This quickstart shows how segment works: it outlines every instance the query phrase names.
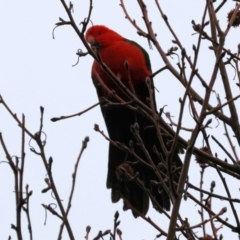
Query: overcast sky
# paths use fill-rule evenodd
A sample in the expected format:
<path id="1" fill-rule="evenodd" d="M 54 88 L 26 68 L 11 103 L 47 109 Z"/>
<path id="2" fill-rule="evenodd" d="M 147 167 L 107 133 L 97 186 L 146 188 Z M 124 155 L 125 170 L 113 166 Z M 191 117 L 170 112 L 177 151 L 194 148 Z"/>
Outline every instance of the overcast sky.
<path id="1" fill-rule="evenodd" d="M 0 93 L 11 109 L 20 117 L 23 112 L 26 118 L 26 126 L 33 133 L 38 132 L 40 115 L 39 107 L 44 106 L 44 131 L 47 135 L 46 153 L 48 157 L 53 156 L 53 173 L 63 204 L 67 204 L 71 183 L 71 175 L 84 138 L 89 135 L 90 141 L 81 159 L 73 202 L 69 217 L 76 239 L 84 239 L 86 225 L 92 225 L 91 239 L 101 230 L 112 229 L 114 213 L 118 210 L 120 214 L 120 228 L 123 232 L 123 239 L 154 239 L 158 232 L 152 227 L 141 219 L 134 219 L 130 211 L 122 212 L 122 201 L 116 204 L 111 204 L 110 191 L 106 189 L 108 142 L 93 129 L 95 122 L 107 133 L 99 107 L 95 108 L 82 116 L 53 123 L 49 120 L 54 117 L 76 113 L 94 104 L 98 101 L 91 77 L 91 67 L 93 60 L 90 55 L 80 59 L 79 64 L 73 67 L 77 60 L 76 53 L 78 49 L 86 50 L 70 25 L 57 28 L 54 33 L 56 39 L 52 39 L 52 31 L 59 17 L 69 20 L 60 1 L 34 0 L 9 1 L 0 1 L 0 70 Z M 29 136 L 26 136 L 26 157 L 25 182 L 33 192 L 30 203 L 34 239 L 57 239 L 60 221 L 54 216 L 48 213 L 46 226 L 44 225 L 45 213 L 41 204 L 55 203 L 50 193 L 42 194 L 41 190 L 46 187 L 44 180 L 46 173 L 42 160 L 28 149 Z M 147 40 L 137 35 L 136 30 L 126 19 L 118 1 L 106 0 L 93 2 L 94 7 L 91 19 L 94 24 L 103 24 L 115 30 L 125 37 L 137 42 L 146 49 L 150 56 L 153 72 L 165 66 L 155 49 L 151 50 Z M 184 0 L 180 2 L 169 0 L 160 2 L 163 9 L 176 33 L 189 54 L 193 56 L 192 47 L 197 41 L 197 35 L 193 35 L 191 22 L 193 18 L 197 24 L 201 22 L 205 1 Z M 16 233 L 10 228 L 10 224 L 15 224 L 14 182 L 12 171 L 6 163 L 0 163 L 0 239 L 7 239 L 10 234 L 16 240 Z M 169 73 L 165 72 L 154 79 L 156 88 L 160 91 L 156 95 L 158 108 L 167 105 L 167 109 L 177 122 L 179 110 L 179 98 L 183 96 L 183 86 Z M 16 123 L 0 104 L 0 129 L 2 133 L 10 154 L 20 156 L 21 150 L 21 132 Z M 165 51 L 172 47 L 172 38 L 155 6 L 154 1 L 148 1 L 150 19 L 162 46 Z M 204 78 L 209 82 L 214 64 L 213 52 L 208 50 L 209 42 L 202 42 L 203 49 L 200 55 L 199 70 Z M 197 212 L 199 208 L 189 200 L 182 205 L 181 213 L 183 218 L 188 217 L 191 224 L 195 224 L 201 221 Z M 77 23 L 81 23 L 88 13 L 89 1 L 73 1 L 74 7 L 74 16 Z M 141 16 L 141 12 L 136 1 L 128 1 L 127 8 L 131 16 L 145 29 Z M 204 184 L 205 189 L 209 191 L 209 186 L 212 180 L 217 181 L 216 192 L 223 193 L 222 184 L 217 178 L 215 173 L 207 168 Z M 147 214 L 162 228 L 167 231 L 168 221 L 164 216 L 151 209 Z M 231 29 L 226 47 L 236 52 L 239 36 L 239 29 Z M 218 121 L 213 118 L 212 128 L 208 132 L 221 139 L 228 147 L 221 125 L 217 129 Z M 200 169 L 192 157 L 190 181 L 199 185 Z M 234 2 L 229 1 L 219 14 L 219 19 L 221 26 L 226 27 L 226 15 L 234 6 Z M 232 215 L 229 206 L 226 202 L 220 202 L 213 200 L 213 208 L 216 213 L 223 207 L 228 206 L 226 217 L 231 219 Z M 187 108 L 183 126 L 194 127 Z M 231 239 L 231 231 L 225 228 L 220 232 L 225 233 L 224 239 Z M 193 83 L 200 94 L 204 94 L 203 89 L 198 81 Z M 0 146 L 0 161 L 5 161 L 5 154 Z M 237 197 L 239 198 L 238 185 L 231 186 Z M 221 94 L 221 81 L 213 88 Z M 24 239 L 28 239 L 27 227 L 23 224 L 24 234 Z M 231 80 L 234 85 L 234 71 L 230 71 Z M 220 150 L 217 155 L 222 159 L 226 157 Z M 213 94 L 212 105 L 217 104 Z M 178 58 L 172 60 L 175 67 Z M 199 138 L 198 147 L 203 143 Z M 202 229 L 197 229 L 200 237 Z M 186 133 L 182 132 L 182 136 L 187 137 Z M 65 233 L 63 239 L 68 239 Z M 229 178 L 229 184 L 233 179 Z"/>

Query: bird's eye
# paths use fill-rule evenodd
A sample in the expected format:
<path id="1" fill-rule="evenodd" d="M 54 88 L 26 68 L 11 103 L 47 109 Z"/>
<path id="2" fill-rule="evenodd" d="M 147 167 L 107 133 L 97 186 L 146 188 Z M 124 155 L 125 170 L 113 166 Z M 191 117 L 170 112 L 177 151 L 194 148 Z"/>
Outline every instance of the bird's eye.
<path id="1" fill-rule="evenodd" d="M 102 35 L 102 32 L 100 31 L 97 33 L 100 35 Z"/>

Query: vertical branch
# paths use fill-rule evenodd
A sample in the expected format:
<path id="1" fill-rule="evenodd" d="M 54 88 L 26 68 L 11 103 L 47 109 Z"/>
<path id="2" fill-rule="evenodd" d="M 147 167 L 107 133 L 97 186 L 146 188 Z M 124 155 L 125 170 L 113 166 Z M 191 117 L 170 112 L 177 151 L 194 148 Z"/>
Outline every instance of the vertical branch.
<path id="1" fill-rule="evenodd" d="M 65 214 L 63 217 L 63 222 L 60 227 L 59 236 L 58 234 L 58 239 L 61 240 L 62 236 L 62 234 L 63 228 L 71 207 L 72 205 L 72 200 L 74 192 L 76 180 L 77 172 L 79 163 L 84 150 L 85 149 L 87 148 L 87 144 L 89 140 L 89 137 L 85 137 L 85 138 L 82 143 L 82 147 L 76 162 L 74 169 L 74 171 L 72 175 L 72 186 L 71 190 L 67 207 Z"/>
<path id="2" fill-rule="evenodd" d="M 234 164 L 237 162 L 239 162 L 239 159 L 234 145 L 233 144 L 231 139 L 229 135 L 228 129 L 226 123 L 223 122 L 223 126 L 225 131 L 225 135 L 228 141 L 234 155 L 235 159 L 231 158 L 232 159 Z M 219 95 L 217 95 L 217 99 L 220 105 L 222 104 Z M 223 114 L 223 108 L 222 108 L 220 110 Z"/>
<path id="3" fill-rule="evenodd" d="M 22 240 L 21 223 L 21 211 L 20 200 L 19 183 L 19 171 L 18 167 L 19 161 L 19 159 L 16 155 L 15 159 L 16 163 L 15 162 L 16 171 L 14 172 L 15 190 L 15 195 L 16 213 L 16 226 L 12 224 L 11 226 L 16 232 L 18 239 L 18 240 Z"/>
<path id="4" fill-rule="evenodd" d="M 19 232 L 19 236 L 23 234 L 20 232 L 22 231 L 21 226 L 21 218 L 22 208 L 24 204 L 23 195 L 23 181 L 24 173 L 25 157 L 25 153 L 24 148 L 25 150 L 25 130 L 24 132 L 25 126 L 25 117 L 26 116 L 22 115 L 22 129 L 21 127 L 22 133 L 22 137 L 21 154 L 21 165 L 19 170 L 19 187 L 18 198 L 17 215 L 18 216 L 17 219 L 18 224 L 17 225 L 17 229 Z M 22 239 L 22 236 L 21 237 Z"/>
<path id="5" fill-rule="evenodd" d="M 209 212 L 208 211 L 209 217 L 211 220 L 210 219 L 211 228 L 213 233 L 214 239 L 219 239 L 217 238 L 216 227 L 215 227 L 212 217 L 214 216 Z M 212 207 L 212 197 L 209 197 L 209 198 L 206 204 L 207 204 L 207 206 L 211 211 Z"/>
<path id="6" fill-rule="evenodd" d="M 217 58 L 221 55 L 218 54 L 222 52 L 222 51 L 225 40 L 231 26 L 235 18 L 237 13 L 240 6 L 240 4 L 237 4 L 236 8 L 224 33 L 219 26 L 219 23 L 216 17 L 216 14 L 211 1 L 207 0 L 208 2 L 208 6 L 211 25 L 212 39 L 213 39 L 215 43 L 217 43 L 216 39 L 217 41 L 216 28 L 219 36 L 219 45 L 212 43 L 215 50 L 215 54 Z M 231 127 L 240 146 L 240 128 L 238 116 L 235 104 L 234 102 L 229 102 L 229 104 L 228 104 L 231 116 Z M 222 59 L 224 55 L 223 54 L 222 58 L 219 58 L 219 68 L 221 75 L 222 80 L 224 87 L 226 97 L 228 101 L 233 98 L 231 88 L 229 83 L 230 83 L 226 69 L 225 65 L 222 60 Z"/>
<path id="7" fill-rule="evenodd" d="M 64 208 L 57 189 L 54 179 L 52 175 L 52 170 L 51 168 L 53 160 L 50 156 L 49 161 L 47 161 L 47 160 L 44 147 L 45 147 L 45 141 L 43 141 L 41 140 L 42 132 L 37 132 L 33 137 L 33 138 L 36 142 L 40 150 L 40 152 L 39 154 L 42 160 L 46 170 L 49 177 L 51 188 L 56 199 L 58 205 L 60 209 L 62 217 L 66 215 Z M 73 234 L 71 226 L 66 216 L 64 223 L 66 227 L 69 237 L 71 240 L 75 240 L 75 238 Z M 44 108 L 42 107 L 40 107 L 40 111 L 41 115 L 40 120 L 40 128 L 39 128 L 41 131 L 43 124 L 43 120 Z"/>
<path id="8" fill-rule="evenodd" d="M 26 116 L 22 115 L 22 124 L 23 128 L 21 128 L 22 132 L 22 138 L 21 155 L 21 165 L 19 171 L 19 195 L 20 199 L 19 200 L 20 206 L 21 208 L 24 203 L 23 200 L 23 180 L 24 174 L 25 158 L 25 150 L 24 152 L 25 146 L 25 130 L 24 132 L 25 124 L 25 117 Z"/>
<path id="9" fill-rule="evenodd" d="M 51 167 L 53 159 L 50 157 L 49 162 L 48 162 L 45 154 L 44 147 L 41 141 L 41 133 L 37 134 L 36 135 L 35 141 L 37 142 L 38 146 L 40 149 L 40 155 L 42 159 L 45 166 L 45 168 L 48 174 L 51 185 L 51 188 L 53 192 L 56 199 L 58 205 L 60 209 L 62 217 L 63 216 L 65 216 L 65 211 L 61 200 L 53 177 L 52 174 Z M 75 240 L 75 238 L 72 231 L 71 226 L 67 218 L 66 218 L 64 222 L 65 225 L 70 239 L 73 240 Z"/>
<path id="10" fill-rule="evenodd" d="M 202 191 L 203 183 L 203 179 L 205 168 L 204 166 L 200 168 L 202 169 L 201 170 L 200 175 L 201 173 L 200 177 L 201 175 L 200 180 L 200 188 Z M 202 206 L 200 206 L 201 208 L 200 217 L 201 215 L 201 221 L 204 222 L 204 210 Z M 199 194 L 200 192 L 200 201 L 203 205 L 203 194 L 200 190 Z M 205 225 L 204 223 L 202 227 L 203 229 L 203 236 L 206 236 L 206 232 Z"/>
<path id="11" fill-rule="evenodd" d="M 28 183 L 25 188 L 26 190 L 26 199 L 25 197 L 26 204 L 26 208 L 23 208 L 26 213 L 28 223 L 28 227 L 30 238 L 30 240 L 33 240 L 33 236 L 32 227 L 30 216 L 30 210 L 29 203 L 31 194 L 32 196 L 32 191 L 29 192 L 29 188 Z"/>
<path id="12" fill-rule="evenodd" d="M 14 175 L 15 181 L 15 194 L 16 210 L 16 226 L 13 226 L 12 224 L 12 228 L 15 229 L 18 237 L 18 240 L 22 240 L 21 225 L 21 210 L 19 206 L 20 204 L 19 188 L 18 173 L 18 167 L 19 161 L 18 157 L 16 157 L 16 161 L 15 165 L 17 169 L 17 170 Z"/>
<path id="13" fill-rule="evenodd" d="M 181 176 L 180 178 L 177 192 L 178 194 L 176 201 L 173 207 L 172 215 L 169 226 L 169 235 L 167 239 L 168 240 L 172 240 L 174 236 L 175 231 L 175 227 L 177 219 L 177 214 L 178 214 L 181 202 L 181 198 L 184 190 L 185 181 L 187 177 L 190 164 L 190 160 L 192 155 L 194 146 L 199 133 L 201 131 L 201 127 L 203 122 L 205 118 L 205 114 L 207 109 L 208 104 L 211 94 L 212 89 L 216 80 L 216 78 L 218 71 L 219 61 L 221 61 L 222 57 L 221 53 L 224 42 L 220 42 L 217 52 L 215 64 L 210 82 L 205 94 L 204 100 L 201 111 L 199 119 L 194 130 L 193 131 L 186 150 L 186 153 L 182 170 Z"/>
<path id="14" fill-rule="evenodd" d="M 217 171 L 221 179 L 227 194 L 228 198 L 231 198 L 231 195 L 227 184 L 225 179 L 222 174 L 217 165 L 215 165 Z M 240 229 L 240 223 L 239 218 L 233 203 L 232 201 L 229 201 L 229 203 L 231 207 L 233 213 L 237 226 L 238 229 Z"/>

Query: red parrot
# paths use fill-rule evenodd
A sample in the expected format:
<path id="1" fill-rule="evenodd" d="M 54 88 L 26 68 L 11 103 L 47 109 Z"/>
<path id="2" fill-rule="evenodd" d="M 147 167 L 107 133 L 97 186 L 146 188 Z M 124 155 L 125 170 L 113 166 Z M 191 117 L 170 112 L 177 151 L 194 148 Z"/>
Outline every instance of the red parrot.
<path id="1" fill-rule="evenodd" d="M 157 114 L 154 92 L 154 86 L 151 77 L 152 72 L 150 60 L 146 51 L 139 45 L 135 42 L 127 39 L 123 37 L 116 32 L 102 25 L 96 25 L 89 28 L 86 33 L 86 39 L 97 53 L 102 61 L 121 81 L 130 91 L 134 93 L 141 102 L 149 107 L 149 102 L 150 96 L 154 101 L 154 107 Z M 164 210 L 170 210 L 170 200 L 168 195 L 161 184 L 153 184 L 153 181 L 160 182 L 154 171 L 136 160 L 134 156 L 119 148 L 110 143 L 109 147 L 107 187 L 112 189 L 111 197 L 113 202 L 117 202 L 122 198 L 124 202 L 124 210 L 129 208 L 129 204 L 144 216 L 147 212 L 149 207 L 149 198 L 147 194 L 137 182 L 131 179 L 122 176 L 120 172 L 124 171 L 134 177 L 137 172 L 139 178 L 143 183 L 146 189 L 150 190 L 152 197 L 156 201 L 152 201 L 153 205 L 157 210 L 161 211 L 155 202 L 157 202 Z M 135 111 L 125 104 L 118 104 L 106 106 L 106 103 L 101 102 L 101 110 L 103 115 L 110 139 L 123 144 L 129 147 L 129 143 L 136 154 L 145 161 L 149 163 L 145 154 L 136 139 L 131 128 L 137 124 L 141 138 L 153 162 L 157 165 L 161 162 L 161 158 L 153 151 L 154 145 L 164 158 L 164 154 L 157 137 L 156 130 L 152 125 L 154 125 L 148 118 L 137 111 Z M 131 100 L 114 82 L 95 59 L 92 66 L 92 75 L 93 83 L 96 88 L 98 98 L 104 98 L 114 103 L 119 103 L 119 100 L 107 91 L 106 87 L 112 92 L 113 91 L 125 101 L 127 102 Z M 173 161 L 178 166 L 183 165 L 176 151 L 173 157 Z M 151 85 L 153 96 L 149 95 L 149 90 L 146 84 L 146 78 L 150 78 Z M 138 105 L 133 101 L 129 104 L 136 107 Z M 134 217 L 138 216 L 137 212 L 132 210 Z M 164 172 L 167 173 L 166 166 Z M 106 86 L 102 86 L 102 82 Z"/>

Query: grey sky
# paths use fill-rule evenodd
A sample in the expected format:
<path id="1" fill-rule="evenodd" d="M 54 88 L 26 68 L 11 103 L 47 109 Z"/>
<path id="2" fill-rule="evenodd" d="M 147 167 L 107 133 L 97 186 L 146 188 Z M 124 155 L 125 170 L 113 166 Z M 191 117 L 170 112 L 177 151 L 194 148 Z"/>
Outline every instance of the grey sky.
<path id="1" fill-rule="evenodd" d="M 106 189 L 108 142 L 101 136 L 93 130 L 94 123 L 98 123 L 101 129 L 107 133 L 99 107 L 79 117 L 53 123 L 49 118 L 76 113 L 97 102 L 97 98 L 90 74 L 93 59 L 89 56 L 81 58 L 78 65 L 73 67 L 77 60 L 76 52 L 78 48 L 86 51 L 71 26 L 65 26 L 57 28 L 54 33 L 56 39 L 52 39 L 52 31 L 59 17 L 68 20 L 67 16 L 60 1 L 32 1 L 28 0 L 16 1 L 0 1 L 0 30 L 1 34 L 0 55 L 0 93 L 13 111 L 20 117 L 23 112 L 26 117 L 26 126 L 33 133 L 38 132 L 40 115 L 39 106 L 45 107 L 44 120 L 44 131 L 47 135 L 46 153 L 48 157 L 53 156 L 53 173 L 62 201 L 67 204 L 71 184 L 73 168 L 81 147 L 81 143 L 85 136 L 90 136 L 90 142 L 82 157 L 79 168 L 75 193 L 71 211 L 69 217 L 76 239 L 83 239 L 85 235 L 85 226 L 92 225 L 91 238 L 97 235 L 98 231 L 113 228 L 113 217 L 116 210 L 120 211 L 120 228 L 123 232 L 123 239 L 154 239 L 157 233 L 155 229 L 141 219 L 134 219 L 130 211 L 122 212 L 122 202 L 111 204 L 110 191 Z M 56 239 L 60 222 L 57 218 L 48 213 L 47 223 L 44 227 L 45 213 L 41 205 L 55 202 L 50 193 L 42 194 L 41 190 L 46 187 L 44 180 L 46 172 L 40 158 L 29 151 L 28 142 L 30 138 L 26 137 L 26 166 L 25 184 L 29 184 L 30 188 L 33 192 L 30 202 L 34 239 Z M 164 66 L 155 49 L 151 50 L 146 39 L 138 36 L 135 30 L 125 18 L 118 1 L 104 0 L 94 2 L 94 7 L 91 20 L 96 24 L 103 24 L 115 30 L 125 37 L 137 42 L 146 49 L 150 56 L 153 72 Z M 192 19 L 200 23 L 205 1 L 182 0 L 181 3 L 171 0 L 160 2 L 172 26 L 184 45 L 189 55 L 193 56 L 192 49 L 192 43 L 196 44 L 197 35 L 192 35 L 193 31 L 191 24 Z M 7 239 L 10 234 L 16 240 L 15 232 L 10 229 L 10 224 L 15 222 L 14 184 L 12 172 L 7 164 L 0 163 L 0 180 L 0 239 Z M 183 94 L 183 88 L 170 73 L 165 72 L 154 79 L 156 88 L 160 91 L 157 95 L 157 103 L 159 108 L 166 104 L 168 110 L 177 122 L 179 108 L 179 99 Z M 11 155 L 20 155 L 21 143 L 21 132 L 16 123 L 0 104 L 0 129 Z M 162 47 L 166 51 L 173 46 L 171 37 L 153 1 L 148 1 L 150 17 Z M 211 76 L 213 65 L 213 53 L 208 50 L 209 42 L 203 42 L 204 49 L 200 56 L 199 70 L 208 82 Z M 201 221 L 197 212 L 199 208 L 189 200 L 184 202 L 181 211 L 182 217 L 188 217 L 191 224 L 195 224 Z M 77 23 L 81 22 L 88 14 L 89 1 L 74 1 L 74 16 Z M 135 1 L 128 1 L 127 8 L 131 16 L 145 29 L 140 10 Z M 238 43 L 239 29 L 232 29 L 225 47 L 235 52 Z M 163 216 L 151 209 L 148 214 L 161 228 L 167 230 L 168 220 Z M 200 170 L 193 157 L 190 178 L 191 182 L 199 184 Z M 215 129 L 218 122 L 213 118 L 213 129 L 208 131 L 226 143 L 221 126 Z M 226 13 L 234 7 L 234 2 L 230 2 L 220 13 L 220 24 L 226 27 Z M 227 206 L 228 210 L 226 217 L 232 218 L 229 206 L 226 202 L 213 201 L 214 211 L 218 212 L 222 207 Z M 208 191 L 211 180 L 216 180 L 216 173 L 207 169 L 204 184 Z M 193 122 L 189 117 L 188 109 L 186 109 L 187 116 L 183 122 L 183 126 L 194 127 Z M 193 82 L 200 94 L 204 94 L 203 87 L 197 82 Z M 217 180 L 216 192 L 223 191 L 221 182 Z M 5 161 L 5 155 L 0 147 L 0 161 Z M 23 225 L 24 233 L 24 239 L 28 239 L 27 227 Z M 221 232 L 226 231 L 225 239 L 230 238 L 230 231 L 225 228 Z M 222 87 L 220 80 L 214 89 L 219 92 Z M 232 186 L 238 195 L 232 197 L 239 197 L 238 186 Z M 225 158 L 223 152 L 217 152 L 220 157 Z M 234 78 L 234 71 L 230 72 L 230 77 Z M 212 103 L 217 104 L 213 94 Z M 177 57 L 171 61 L 176 65 Z M 203 143 L 199 138 L 198 147 Z M 183 132 L 182 136 L 190 136 Z M 63 239 L 67 239 L 65 233 Z"/>

